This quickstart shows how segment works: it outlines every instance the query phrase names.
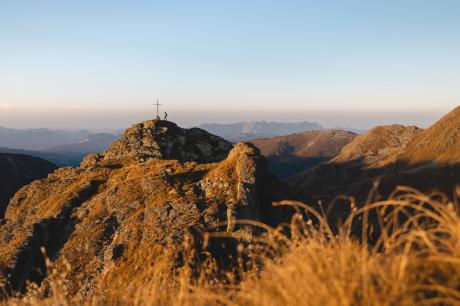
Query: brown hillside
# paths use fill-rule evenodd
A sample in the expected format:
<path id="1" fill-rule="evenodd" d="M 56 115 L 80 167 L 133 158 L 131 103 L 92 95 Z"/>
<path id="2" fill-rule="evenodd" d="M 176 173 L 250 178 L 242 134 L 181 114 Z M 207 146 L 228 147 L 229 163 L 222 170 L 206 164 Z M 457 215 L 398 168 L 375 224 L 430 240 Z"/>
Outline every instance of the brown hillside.
<path id="1" fill-rule="evenodd" d="M 47 174 L 55 170 L 56 166 L 49 162 L 32 156 L 17 154 L 0 154 L 0 220 L 3 219 L 4 211 L 9 200 L 16 192 L 19 189 L 23 186 L 37 179 L 45 178 Z"/>
<path id="2" fill-rule="evenodd" d="M 258 220 L 263 209 L 268 205 L 264 200 L 266 162 L 256 148 L 249 144 L 238 144 L 234 148 L 227 142 L 200 129 L 184 130 L 169 122 L 161 121 L 148 121 L 132 127 L 103 154 L 88 156 L 80 168 L 61 168 L 45 179 L 28 185 L 15 195 L 6 212 L 6 222 L 0 228 L 0 281 L 15 291 L 24 291 L 28 281 L 36 282 L 45 293 L 48 285 L 55 276 L 48 271 L 39 248 L 44 246 L 57 271 L 65 272 L 69 281 L 70 296 L 85 297 L 95 294 L 102 295 L 116 291 L 126 284 L 143 283 L 143 269 L 154 264 L 166 250 L 171 250 L 171 256 L 161 259 L 168 262 L 171 267 L 181 262 L 174 254 L 184 241 L 184 235 L 217 227 L 220 231 L 250 234 L 247 228 L 234 224 L 234 218 Z M 208 163 L 220 158 L 220 162 Z"/>
<path id="3" fill-rule="evenodd" d="M 449 195 L 455 194 L 456 186 L 460 181 L 460 108 L 456 108 L 429 128 L 423 131 L 415 127 L 405 127 L 397 125 L 375 128 L 363 135 L 359 136 L 344 148 L 340 154 L 328 163 L 306 172 L 291 179 L 290 183 L 305 193 L 307 199 L 316 198 L 330 199 L 340 194 L 354 195 L 361 199 L 365 199 L 375 181 L 380 181 L 379 191 L 384 198 L 398 185 L 407 185 L 418 189 L 424 192 L 441 191 Z"/>
<path id="4" fill-rule="evenodd" d="M 459 106 L 438 121 L 415 138 L 413 142 L 408 146 L 401 158 L 401 160 L 410 165 L 415 165 L 423 163 L 432 162 L 439 164 L 453 164 L 460 163 L 460 106 Z"/>
<path id="5" fill-rule="evenodd" d="M 364 199 L 367 195 L 372 187 L 373 182 L 380 177 L 390 176 L 399 166 L 397 163 L 398 157 L 413 139 L 423 131 L 413 126 L 389 125 L 391 126 L 380 126 L 372 129 L 366 133 L 357 137 L 351 142 L 343 148 L 339 155 L 330 161 L 315 168 L 295 176 L 289 181 L 290 185 L 296 188 L 303 194 L 306 201 L 317 199 L 329 200 L 338 195 L 352 195 L 356 196 L 360 199 Z"/>
<path id="6" fill-rule="evenodd" d="M 262 154 L 268 157 L 270 165 L 270 170 L 282 178 L 287 178 L 293 175 L 316 166 L 336 156 L 344 146 L 351 142 L 357 135 L 350 132 L 338 130 L 327 130 L 325 131 L 312 131 L 270 138 L 252 140 L 251 142 L 260 149 Z"/>
<path id="7" fill-rule="evenodd" d="M 372 129 L 366 133 L 358 136 L 351 142 L 343 148 L 339 155 L 332 160 L 331 163 L 338 164 L 348 163 L 358 161 L 366 167 L 380 167 L 395 162 L 399 155 L 414 138 L 422 132 L 422 130 L 414 126 L 390 125 L 388 126 L 379 126 Z"/>
<path id="8" fill-rule="evenodd" d="M 303 157 L 332 157 L 337 155 L 343 147 L 355 138 L 356 134 L 350 132 L 338 130 L 329 130 L 325 131 L 311 131 L 283 136 L 261 139 L 252 140 L 251 142 L 259 148 L 262 154 L 266 156 L 293 155 Z"/>

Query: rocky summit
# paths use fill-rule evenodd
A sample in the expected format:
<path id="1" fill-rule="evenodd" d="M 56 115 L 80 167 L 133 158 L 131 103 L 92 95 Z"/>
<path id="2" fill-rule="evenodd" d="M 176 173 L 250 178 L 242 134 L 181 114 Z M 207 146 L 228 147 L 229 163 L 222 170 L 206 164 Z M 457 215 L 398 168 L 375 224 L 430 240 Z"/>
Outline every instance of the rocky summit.
<path id="1" fill-rule="evenodd" d="M 65 274 L 69 283 L 67 290 L 71 296 L 83 298 L 95 294 L 110 294 L 111 290 L 117 290 L 126 283 L 143 283 L 143 270 L 160 259 L 168 261 L 173 265 L 180 261 L 173 254 L 183 244 L 185 235 L 207 231 L 231 232 L 246 237 L 251 235 L 250 229 L 235 224 L 236 219 L 260 220 L 270 202 L 267 193 L 268 178 L 265 174 L 267 167 L 265 160 L 252 144 L 240 143 L 233 147 L 229 142 L 199 129 L 181 129 L 174 123 L 163 121 L 147 121 L 130 127 L 105 153 L 89 155 L 79 168 L 60 168 L 45 179 L 34 182 L 20 190 L 8 205 L 4 224 L 0 228 L 0 281 L 8 292 L 25 292 L 33 285 L 40 292 L 47 292 L 48 286 L 57 275 Z M 44 259 L 44 252 L 53 266 L 53 274 Z"/>
<path id="2" fill-rule="evenodd" d="M 120 139 L 114 142 L 107 151 L 101 154 L 92 154 L 85 158 L 81 166 L 85 168 L 97 166 L 107 166 L 124 165 L 132 163 L 144 162 L 150 158 L 171 159 L 175 159 L 183 162 L 188 161 L 193 161 L 203 163 L 215 162 L 224 159 L 232 147 L 231 143 L 217 136 L 211 134 L 199 128 L 186 129 L 182 129 L 172 122 L 160 120 L 151 120 L 136 124 L 124 132 Z"/>

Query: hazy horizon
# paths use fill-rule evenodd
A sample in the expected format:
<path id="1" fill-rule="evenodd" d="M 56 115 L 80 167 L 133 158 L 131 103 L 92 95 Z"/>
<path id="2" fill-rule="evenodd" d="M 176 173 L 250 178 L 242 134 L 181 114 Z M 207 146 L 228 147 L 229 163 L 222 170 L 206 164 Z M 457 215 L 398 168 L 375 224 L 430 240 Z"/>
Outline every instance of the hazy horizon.
<path id="1" fill-rule="evenodd" d="M 379 110 L 299 110 L 295 111 L 285 110 L 276 111 L 272 110 L 255 111 L 233 110 L 220 111 L 206 110 L 170 110 L 166 107 L 162 108 L 168 112 L 168 119 L 184 127 L 191 127 L 206 123 L 220 123 L 225 124 L 248 121 L 302 122 L 303 121 L 316 122 L 326 128 L 333 128 L 337 127 L 353 129 L 366 130 L 378 125 L 394 124 L 413 125 L 424 128 L 432 124 L 452 109 L 377 111 Z M 128 127 L 141 121 L 155 118 L 155 110 L 153 106 L 151 108 L 139 109 L 60 109 L 56 110 L 44 109 L 36 109 L 32 111 L 22 110 L 14 110 L 0 111 L 0 126 L 10 128 L 24 129 L 31 128 L 42 128 L 72 130 L 86 129 L 96 132 L 111 132 Z"/>

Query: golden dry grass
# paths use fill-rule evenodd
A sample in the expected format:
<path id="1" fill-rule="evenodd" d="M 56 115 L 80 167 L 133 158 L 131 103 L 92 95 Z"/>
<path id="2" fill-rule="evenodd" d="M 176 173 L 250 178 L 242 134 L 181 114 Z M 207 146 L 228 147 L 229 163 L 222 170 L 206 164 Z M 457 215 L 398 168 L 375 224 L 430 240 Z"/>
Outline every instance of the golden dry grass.
<path id="1" fill-rule="evenodd" d="M 399 188 L 389 200 L 368 204 L 359 209 L 353 207 L 349 216 L 338 228 L 330 226 L 326 216 L 301 203 L 285 201 L 277 204 L 295 206 L 298 212 L 285 227 L 289 227 L 291 235 L 287 238 L 282 227 L 275 229 L 256 222 L 240 220 L 239 223 L 249 223 L 267 230 L 263 235 L 253 238 L 252 243 L 241 243 L 237 250 L 242 255 L 234 272 L 218 272 L 212 257 L 197 264 L 199 250 L 191 247 L 192 243 L 188 240 L 184 245 L 184 254 L 187 264 L 180 268 L 173 269 L 168 260 L 171 250 L 166 250 L 164 263 L 157 261 L 146 266 L 142 273 L 132 282 L 120 284 L 117 290 L 94 294 L 85 300 L 71 299 L 65 294 L 65 275 L 55 284 L 51 284 L 51 294 L 46 298 L 35 297 L 11 299 L 7 304 L 56 305 L 78 304 L 99 305 L 314 305 L 460 305 L 460 217 L 458 201 L 449 201 L 442 195 L 425 195 L 407 188 Z M 361 228 L 360 238 L 353 234 L 357 223 Z M 207 240 L 223 234 L 210 234 Z M 369 217 L 376 212 L 379 218 Z M 373 236 L 372 243 L 367 240 Z"/>

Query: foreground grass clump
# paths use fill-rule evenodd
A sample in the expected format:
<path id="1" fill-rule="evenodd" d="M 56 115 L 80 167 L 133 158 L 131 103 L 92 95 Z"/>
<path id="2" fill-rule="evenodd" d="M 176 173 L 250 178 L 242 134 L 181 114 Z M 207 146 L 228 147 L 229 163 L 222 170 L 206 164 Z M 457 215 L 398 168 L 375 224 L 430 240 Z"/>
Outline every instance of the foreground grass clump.
<path id="1" fill-rule="evenodd" d="M 287 201 L 275 204 L 294 206 L 297 211 L 290 223 L 275 229 L 255 222 L 240 220 L 240 224 L 250 224 L 264 229 L 265 233 L 252 239 L 252 243 L 242 242 L 237 248 L 240 257 L 234 270 L 222 272 L 213 258 L 200 256 L 201 251 L 189 241 L 185 244 L 183 253 L 187 264 L 180 268 L 172 268 L 167 260 L 163 262 L 157 261 L 144 269 L 142 276 L 131 283 L 118 284 L 116 289 L 81 300 L 66 297 L 64 285 L 52 284 L 52 294 L 46 298 L 20 298 L 7 302 L 11 304 L 78 304 L 85 303 L 91 305 L 105 304 L 164 305 L 421 305 L 460 305 L 460 217 L 458 204 L 438 194 L 428 196 L 406 188 L 400 188 L 388 200 L 368 204 L 358 210 L 352 202 L 349 216 L 340 222 L 301 203 Z M 219 236 L 232 234 L 205 233 L 205 243 Z"/>

